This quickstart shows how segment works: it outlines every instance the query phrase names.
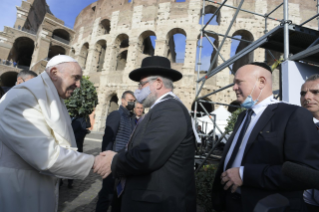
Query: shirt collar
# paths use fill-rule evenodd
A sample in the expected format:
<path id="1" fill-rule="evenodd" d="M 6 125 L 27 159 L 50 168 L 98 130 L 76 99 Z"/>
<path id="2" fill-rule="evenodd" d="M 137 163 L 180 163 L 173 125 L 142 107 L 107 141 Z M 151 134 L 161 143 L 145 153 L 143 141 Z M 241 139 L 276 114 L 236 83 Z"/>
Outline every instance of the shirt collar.
<path id="1" fill-rule="evenodd" d="M 270 104 L 277 102 L 279 102 L 273 98 L 273 95 L 272 95 L 268 97 L 259 103 L 253 106 L 252 109 L 253 110 L 255 114 L 257 114 L 265 109 L 265 107 L 266 107 Z"/>
<path id="2" fill-rule="evenodd" d="M 169 95 L 174 96 L 172 97 L 176 97 L 176 95 L 171 91 L 166 93 L 165 94 L 158 98 L 150 108 L 151 109 L 157 104 L 161 102 L 163 98 L 164 98 Z"/>
<path id="3" fill-rule="evenodd" d="M 319 122 L 319 120 L 314 117 L 313 118 L 314 123 L 315 123 Z"/>

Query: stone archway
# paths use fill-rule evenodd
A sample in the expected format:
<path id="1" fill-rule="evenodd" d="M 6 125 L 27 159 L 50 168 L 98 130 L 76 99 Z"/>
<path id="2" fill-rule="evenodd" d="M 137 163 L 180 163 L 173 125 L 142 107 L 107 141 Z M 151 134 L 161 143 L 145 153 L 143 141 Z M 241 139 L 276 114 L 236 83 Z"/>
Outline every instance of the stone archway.
<path id="1" fill-rule="evenodd" d="M 187 35 L 185 30 L 180 28 L 175 28 L 171 30 L 170 30 L 167 35 L 168 46 L 167 57 L 172 63 L 184 63 L 185 54 L 186 48 L 186 41 Z"/>
<path id="2" fill-rule="evenodd" d="M 25 69 L 29 69 L 31 64 L 33 52 L 35 47 L 34 42 L 33 40 L 27 37 L 20 37 L 16 39 L 11 50 L 8 60 L 12 60 L 12 61 L 17 63 L 19 68 Z"/>
<path id="3" fill-rule="evenodd" d="M 51 46 L 49 50 L 48 56 L 48 60 L 49 60 L 55 56 L 60 55 L 65 55 L 66 53 L 66 51 L 63 47 L 59 46 Z"/>

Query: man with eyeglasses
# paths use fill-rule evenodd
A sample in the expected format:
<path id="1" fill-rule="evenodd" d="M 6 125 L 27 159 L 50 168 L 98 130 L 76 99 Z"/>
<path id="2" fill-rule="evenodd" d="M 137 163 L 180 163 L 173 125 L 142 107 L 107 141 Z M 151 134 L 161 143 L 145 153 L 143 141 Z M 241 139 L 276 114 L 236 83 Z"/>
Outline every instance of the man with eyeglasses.
<path id="1" fill-rule="evenodd" d="M 156 56 L 145 58 L 142 63 L 142 67 L 131 72 L 129 76 L 133 81 L 139 82 L 139 89 L 135 91 L 135 96 L 138 102 L 142 103 L 144 107 L 149 107 L 150 111 L 138 122 L 136 127 L 131 136 L 127 149 L 121 151 L 117 153 L 111 151 L 107 151 L 100 154 L 106 157 L 100 163 L 96 165 L 94 171 L 105 177 L 111 173 L 116 177 L 122 179 L 117 185 L 117 195 L 122 196 L 122 212 L 174 212 L 179 211 L 188 212 L 192 212 L 196 211 L 196 205 L 194 171 L 193 167 L 194 163 L 195 141 L 192 129 L 191 119 L 187 109 L 179 99 L 173 92 L 173 82 L 180 80 L 183 77 L 181 73 L 170 68 L 170 61 L 163 57 Z"/>
<path id="2" fill-rule="evenodd" d="M 131 134 L 135 126 L 135 115 L 133 112 L 135 105 L 136 100 L 132 91 L 126 91 L 122 94 L 121 103 L 119 110 L 114 111 L 109 114 L 106 121 L 105 132 L 103 137 L 102 148 L 102 152 L 108 150 L 112 150 L 117 152 L 125 148 L 129 140 Z M 110 205 L 112 205 L 112 212 L 116 211 L 117 212 L 121 212 L 120 205 L 121 201 L 120 198 L 117 198 L 117 194 L 113 195 L 115 181 L 114 177 L 111 175 L 103 180 L 103 185 L 101 190 L 99 193 L 99 199 L 97 203 L 96 212 L 103 212 L 107 211 Z"/>

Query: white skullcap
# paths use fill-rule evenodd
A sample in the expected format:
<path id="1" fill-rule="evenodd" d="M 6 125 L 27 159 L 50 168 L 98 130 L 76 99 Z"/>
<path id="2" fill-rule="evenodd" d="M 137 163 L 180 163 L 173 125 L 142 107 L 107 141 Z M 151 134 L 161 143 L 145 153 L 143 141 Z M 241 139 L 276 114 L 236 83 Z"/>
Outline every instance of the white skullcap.
<path id="1" fill-rule="evenodd" d="M 58 56 L 54 56 L 48 63 L 46 67 L 46 68 L 55 66 L 56 65 L 63 63 L 68 63 L 72 62 L 79 63 L 76 60 L 69 56 L 65 55 L 56 55 Z"/>

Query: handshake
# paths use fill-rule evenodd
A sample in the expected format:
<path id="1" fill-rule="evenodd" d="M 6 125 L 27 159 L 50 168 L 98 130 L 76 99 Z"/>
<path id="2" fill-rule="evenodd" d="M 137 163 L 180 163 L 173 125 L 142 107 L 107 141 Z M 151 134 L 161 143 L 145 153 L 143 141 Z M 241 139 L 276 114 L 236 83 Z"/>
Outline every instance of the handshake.
<path id="1" fill-rule="evenodd" d="M 110 175 L 112 171 L 111 168 L 112 163 L 113 159 L 113 157 L 118 153 L 111 151 L 104 151 L 106 152 L 101 152 L 100 155 L 99 155 L 95 157 L 94 166 L 93 164 L 94 173 L 96 173 L 102 176 L 103 179 Z"/>

